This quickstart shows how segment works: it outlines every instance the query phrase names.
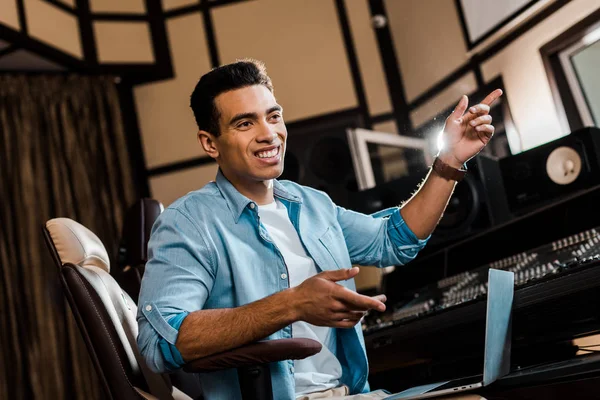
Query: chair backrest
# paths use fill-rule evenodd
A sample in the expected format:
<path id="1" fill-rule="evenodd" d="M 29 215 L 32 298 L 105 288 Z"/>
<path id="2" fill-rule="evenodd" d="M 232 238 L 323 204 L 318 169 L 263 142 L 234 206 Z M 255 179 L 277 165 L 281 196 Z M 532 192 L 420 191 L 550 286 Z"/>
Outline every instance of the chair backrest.
<path id="1" fill-rule="evenodd" d="M 65 293 L 92 359 L 99 373 L 101 382 L 110 398 L 117 399 L 138 399 L 143 398 L 142 392 L 150 392 L 161 398 L 165 397 L 172 398 L 170 382 L 163 377 L 148 370 L 138 352 L 136 341 L 138 330 L 136 318 L 137 306 L 128 294 L 124 292 L 110 274 L 110 262 L 105 247 L 96 235 L 84 226 L 68 218 L 56 218 L 47 222 L 44 230 L 45 238 L 60 272 L 60 277 Z M 177 391 L 177 398 L 185 398 Z"/>
<path id="2" fill-rule="evenodd" d="M 120 244 L 118 261 L 120 272 L 115 275 L 119 283 L 133 299 L 138 299 L 141 282 L 148 256 L 147 247 L 152 227 L 154 223 L 164 209 L 163 205 L 159 201 L 149 198 L 142 198 L 132 205 L 127 212 L 125 216 Z"/>
<path id="3" fill-rule="evenodd" d="M 125 216 L 119 250 L 119 271 L 113 274 L 121 287 L 134 299 L 138 299 L 141 286 L 141 281 L 148 258 L 148 244 L 153 224 L 164 210 L 163 204 L 153 198 L 142 198 L 132 205 L 128 210 Z M 170 378 L 173 384 L 193 398 L 202 398 L 202 390 L 199 380 L 195 377 L 182 371 L 176 371 L 170 374 Z"/>

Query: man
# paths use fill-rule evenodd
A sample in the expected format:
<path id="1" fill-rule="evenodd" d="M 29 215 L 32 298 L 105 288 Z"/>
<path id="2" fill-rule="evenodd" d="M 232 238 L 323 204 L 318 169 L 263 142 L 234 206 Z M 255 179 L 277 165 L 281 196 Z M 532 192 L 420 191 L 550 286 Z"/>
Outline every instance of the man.
<path id="1" fill-rule="evenodd" d="M 165 210 L 154 225 L 149 246 L 149 254 L 139 300 L 139 347 L 151 369 L 162 372 L 177 369 L 186 362 L 264 339 L 306 337 L 321 341 L 324 349 L 315 356 L 294 362 L 288 361 L 271 364 L 271 375 L 275 399 L 291 399 L 297 396 L 368 393 L 368 368 L 360 321 L 367 310 L 385 311 L 385 296 L 366 297 L 356 293 L 353 278 L 359 272 L 352 264 L 385 266 L 405 264 L 414 258 L 438 223 L 455 185 L 454 174 L 486 145 L 494 132 L 488 106 L 503 93 L 497 90 L 467 112 L 468 101 L 465 95 L 447 120 L 444 132 L 444 149 L 438 156 L 436 166 L 413 197 L 402 206 L 381 212 L 377 218 L 349 211 L 335 205 L 325 193 L 287 181 L 276 181 L 283 171 L 287 133 L 281 106 L 277 104 L 270 79 L 261 63 L 249 60 L 222 66 L 202 76 L 191 97 L 191 105 L 199 128 L 198 139 L 203 148 L 220 165 L 216 181 L 179 199 Z M 234 399 L 241 397 L 235 369 L 200 376 L 206 399 Z"/>

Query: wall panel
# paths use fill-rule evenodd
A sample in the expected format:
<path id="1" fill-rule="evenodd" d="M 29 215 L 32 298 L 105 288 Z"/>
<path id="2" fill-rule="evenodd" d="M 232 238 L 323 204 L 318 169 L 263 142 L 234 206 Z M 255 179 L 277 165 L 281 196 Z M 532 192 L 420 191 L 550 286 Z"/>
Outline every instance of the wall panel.
<path id="1" fill-rule="evenodd" d="M 59 0 L 57 1 L 63 4 L 67 5 L 73 8 L 76 8 L 76 0 Z"/>
<path id="2" fill-rule="evenodd" d="M 371 115 L 375 115 L 390 112 L 392 111 L 392 107 L 382 62 L 374 30 L 372 26 L 370 12 L 368 6 L 367 0 L 346 0 L 346 5 L 353 39 L 355 47 L 362 79 L 366 95 L 368 108 Z"/>
<path id="3" fill-rule="evenodd" d="M 186 6 L 197 4 L 199 4 L 199 0 L 162 0 L 162 4 L 163 10 L 167 11 L 173 9 Z"/>
<path id="4" fill-rule="evenodd" d="M 402 76 L 407 101 L 410 102 L 459 67 L 468 61 L 466 45 L 461 29 L 459 17 L 453 0 L 410 0 L 406 1 L 390 0 L 384 0 L 389 19 L 389 23 Z"/>
<path id="5" fill-rule="evenodd" d="M 39 0 L 25 0 L 26 18 L 30 35 L 39 40 L 45 42 L 78 58 L 82 58 L 82 49 L 77 18 L 71 14 L 59 9 L 55 6 Z M 47 22 L 52 20 L 52 24 Z"/>
<path id="6" fill-rule="evenodd" d="M 145 13 L 146 9 L 144 0 L 90 0 L 90 8 L 92 12 L 124 13 Z"/>
<path id="7" fill-rule="evenodd" d="M 132 21 L 128 22 L 119 22 L 99 21 L 94 23 L 94 29 L 99 61 L 103 63 L 152 63 L 155 61 L 153 51 L 150 28 L 147 22 Z"/>
<path id="8" fill-rule="evenodd" d="M 212 163 L 198 167 L 149 178 L 149 183 L 152 197 L 162 202 L 165 208 L 178 198 L 192 191 L 199 189 L 209 182 L 215 179 L 218 167 L 216 163 Z"/>
<path id="9" fill-rule="evenodd" d="M 355 95 L 343 40 L 333 0 L 259 0 L 239 3 L 218 8 L 213 11 L 217 42 L 222 63 L 229 63 L 241 58 L 251 57 L 264 61 L 275 86 L 275 95 L 284 109 L 287 122 L 358 106 Z"/>
<path id="10" fill-rule="evenodd" d="M 428 122 L 440 112 L 447 108 L 457 104 L 463 94 L 468 94 L 477 90 L 477 84 L 473 73 L 467 73 L 453 83 L 434 97 L 421 106 L 417 108 L 410 113 L 411 122 L 415 128 L 423 124 Z M 470 105 L 474 102 L 470 99 Z"/>
<path id="11" fill-rule="evenodd" d="M 0 22 L 14 29 L 19 30 L 21 29 L 19 21 L 16 0 L 2 0 L 0 3 Z"/>
<path id="12" fill-rule="evenodd" d="M 395 134 L 399 134 L 397 125 L 395 121 L 393 120 L 389 120 L 391 121 L 380 122 L 382 123 L 373 124 L 373 130 L 375 131 L 389 133 Z"/>
<path id="13" fill-rule="evenodd" d="M 134 91 L 143 147 L 147 166 L 151 168 L 160 165 L 200 156 L 204 153 L 196 139 L 197 128 L 189 104 L 190 96 L 201 75 L 208 72 L 211 68 L 204 31 L 202 16 L 198 13 L 169 19 L 166 24 L 173 64 L 175 79 L 137 86 Z"/>

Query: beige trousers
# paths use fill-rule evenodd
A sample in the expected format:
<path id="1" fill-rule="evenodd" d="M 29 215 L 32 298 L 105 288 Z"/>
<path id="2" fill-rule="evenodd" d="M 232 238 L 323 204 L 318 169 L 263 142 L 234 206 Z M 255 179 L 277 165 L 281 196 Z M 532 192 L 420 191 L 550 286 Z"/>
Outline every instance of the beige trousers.
<path id="1" fill-rule="evenodd" d="M 338 400 L 379 400 L 391 396 L 380 389 L 372 392 L 354 395 L 348 395 L 349 390 L 347 386 L 343 386 L 323 391 L 298 396 L 295 400 L 315 400 L 319 399 Z M 465 394 L 465 395 L 442 397 L 439 399 L 456 400 L 485 400 L 485 398 L 475 394 Z"/>

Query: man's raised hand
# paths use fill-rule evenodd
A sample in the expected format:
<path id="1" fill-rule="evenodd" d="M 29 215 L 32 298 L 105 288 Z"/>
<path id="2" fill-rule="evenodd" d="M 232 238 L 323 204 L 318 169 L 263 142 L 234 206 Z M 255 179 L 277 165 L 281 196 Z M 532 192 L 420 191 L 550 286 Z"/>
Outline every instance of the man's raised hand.
<path id="1" fill-rule="evenodd" d="M 481 151 L 490 140 L 494 132 L 494 128 L 492 124 L 492 118 L 489 114 L 492 103 L 500 97 L 503 93 L 501 89 L 496 89 L 487 96 L 481 103 L 469 108 L 467 113 L 468 101 L 467 95 L 462 97 L 454 110 L 447 119 L 444 128 L 442 139 L 444 144 L 439 156 L 444 162 L 456 168 L 460 168 L 463 164 Z"/>

